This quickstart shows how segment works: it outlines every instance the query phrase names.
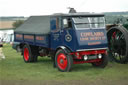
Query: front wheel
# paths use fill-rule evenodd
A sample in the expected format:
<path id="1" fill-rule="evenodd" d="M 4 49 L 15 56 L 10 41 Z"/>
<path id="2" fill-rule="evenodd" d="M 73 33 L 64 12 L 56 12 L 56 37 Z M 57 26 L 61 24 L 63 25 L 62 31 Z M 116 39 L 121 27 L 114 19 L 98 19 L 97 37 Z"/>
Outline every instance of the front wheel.
<path id="1" fill-rule="evenodd" d="M 55 56 L 55 65 L 57 66 L 58 70 L 63 71 L 61 72 L 66 72 L 71 71 L 71 70 L 73 63 L 73 59 L 71 55 L 67 55 L 61 48 L 60 50 L 58 50 Z"/>
<path id="2" fill-rule="evenodd" d="M 92 66 L 96 67 L 105 68 L 106 67 L 108 63 L 108 59 L 107 55 L 103 54 L 102 53 L 102 57 L 100 61 L 98 62 L 96 62 L 92 63 Z"/>

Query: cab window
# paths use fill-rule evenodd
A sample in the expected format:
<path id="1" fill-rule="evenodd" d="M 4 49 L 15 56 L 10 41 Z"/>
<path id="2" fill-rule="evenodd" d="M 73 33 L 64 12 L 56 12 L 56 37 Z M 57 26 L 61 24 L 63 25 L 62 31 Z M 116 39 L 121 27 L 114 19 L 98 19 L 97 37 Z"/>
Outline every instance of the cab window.
<path id="1" fill-rule="evenodd" d="M 63 27 L 66 28 L 72 28 L 72 22 L 70 18 L 64 18 L 63 21 Z"/>
<path id="2" fill-rule="evenodd" d="M 53 18 L 51 21 L 51 26 L 52 30 L 59 30 L 61 27 L 61 22 L 60 18 Z"/>

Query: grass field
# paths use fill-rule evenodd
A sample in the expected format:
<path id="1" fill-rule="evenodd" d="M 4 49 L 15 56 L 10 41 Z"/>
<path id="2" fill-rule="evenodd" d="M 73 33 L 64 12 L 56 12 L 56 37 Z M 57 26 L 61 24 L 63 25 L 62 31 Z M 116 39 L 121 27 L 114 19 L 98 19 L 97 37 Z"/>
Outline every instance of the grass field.
<path id="1" fill-rule="evenodd" d="M 39 85 L 128 85 L 128 64 L 118 64 L 114 62 L 110 62 L 107 67 L 103 69 L 97 68 L 92 67 L 91 64 L 81 64 L 73 65 L 73 68 L 71 72 L 60 72 L 55 68 L 53 68 L 53 63 L 50 58 L 44 57 L 43 58 L 41 57 L 38 58 L 38 62 L 34 63 L 24 63 L 23 58 L 21 55 L 14 50 L 12 49 L 10 45 L 4 45 L 3 50 L 6 57 L 6 59 L 4 60 L 0 60 L 0 85 Z"/>

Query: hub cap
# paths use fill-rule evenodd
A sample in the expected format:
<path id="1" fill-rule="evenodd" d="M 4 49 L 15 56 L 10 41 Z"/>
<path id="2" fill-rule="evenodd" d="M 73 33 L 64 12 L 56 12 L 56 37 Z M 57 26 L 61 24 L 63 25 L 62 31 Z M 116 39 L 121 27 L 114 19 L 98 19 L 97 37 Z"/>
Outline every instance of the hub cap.
<path id="1" fill-rule="evenodd" d="M 66 56 L 62 53 L 58 55 L 57 60 L 57 61 L 59 68 L 63 70 L 66 69 L 68 62 Z"/>
<path id="2" fill-rule="evenodd" d="M 29 59 L 29 52 L 28 48 L 25 48 L 24 51 L 24 57 L 25 61 L 28 61 Z"/>

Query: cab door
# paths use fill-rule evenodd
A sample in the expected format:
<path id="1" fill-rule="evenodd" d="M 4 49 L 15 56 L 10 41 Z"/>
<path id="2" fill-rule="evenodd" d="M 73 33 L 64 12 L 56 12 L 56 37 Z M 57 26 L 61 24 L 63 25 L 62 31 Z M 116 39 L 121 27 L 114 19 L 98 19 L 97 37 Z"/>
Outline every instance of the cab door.
<path id="1" fill-rule="evenodd" d="M 51 24 L 50 28 L 51 26 L 51 48 L 54 50 L 58 47 L 62 45 L 63 44 L 63 40 L 62 37 L 63 33 L 61 23 L 61 17 L 52 17 L 50 21 L 50 26 Z"/>
<path id="2" fill-rule="evenodd" d="M 74 41 L 75 35 L 74 34 L 74 30 L 73 26 L 72 19 L 71 17 L 65 17 L 63 18 L 62 19 L 62 29 L 63 35 L 62 36 L 63 42 L 63 46 L 64 46 L 68 48 L 72 51 L 74 50 L 76 42 Z"/>

